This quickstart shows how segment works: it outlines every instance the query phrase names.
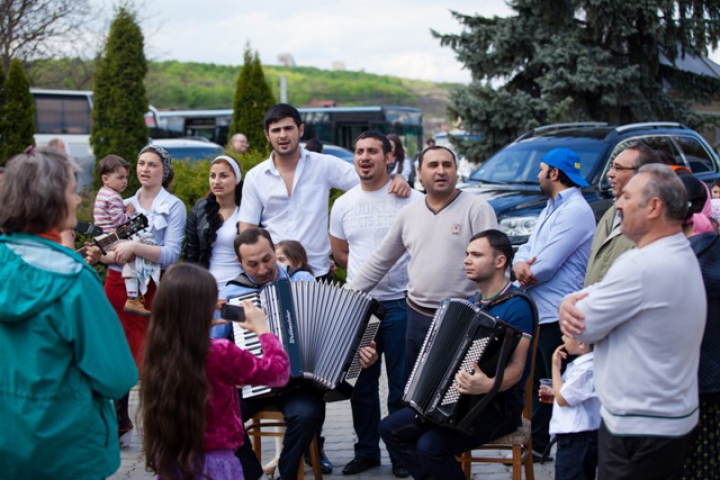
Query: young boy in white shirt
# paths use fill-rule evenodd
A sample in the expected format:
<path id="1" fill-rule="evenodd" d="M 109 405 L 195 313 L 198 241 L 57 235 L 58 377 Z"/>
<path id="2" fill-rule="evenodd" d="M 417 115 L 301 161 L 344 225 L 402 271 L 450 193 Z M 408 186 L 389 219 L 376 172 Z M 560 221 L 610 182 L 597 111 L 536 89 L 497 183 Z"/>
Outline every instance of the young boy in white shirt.
<path id="1" fill-rule="evenodd" d="M 552 418 L 550 422 L 549 433 L 555 436 L 557 441 L 557 448 L 555 464 L 555 480 L 595 480 L 598 459 L 597 434 L 601 423 L 600 410 L 600 402 L 595 391 L 593 377 L 593 346 L 564 335 L 561 340 L 565 343 L 556 349 L 552 358 L 552 379 L 554 399 Z M 561 375 L 561 363 L 569 355 L 578 355 L 575 360 L 568 364 L 566 371 Z"/>

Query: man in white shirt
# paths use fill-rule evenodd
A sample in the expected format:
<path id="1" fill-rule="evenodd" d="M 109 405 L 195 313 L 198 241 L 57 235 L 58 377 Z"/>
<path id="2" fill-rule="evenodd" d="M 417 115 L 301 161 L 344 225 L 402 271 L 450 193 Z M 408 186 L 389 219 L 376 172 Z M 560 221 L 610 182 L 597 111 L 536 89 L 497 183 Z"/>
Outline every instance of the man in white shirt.
<path id="1" fill-rule="evenodd" d="M 595 343 L 595 386 L 601 402 L 602 423 L 598 438 L 600 479 L 682 478 L 685 452 L 698 418 L 698 369 L 700 349 L 706 317 L 706 300 L 700 268 L 688 241 L 682 233 L 682 223 L 687 211 L 687 199 L 684 186 L 671 169 L 664 165 L 653 164 L 641 167 L 638 174 L 629 180 L 615 204 L 621 218 L 620 231 L 637 246 L 625 253 L 613 263 L 603 280 L 567 297 L 560 306 L 560 322 L 563 332 L 585 342 Z"/>
<path id="2" fill-rule="evenodd" d="M 297 240 L 305 247 L 310 265 L 316 277 L 326 277 L 330 270 L 330 244 L 328 236 L 328 201 L 331 188 L 347 190 L 358 184 L 358 179 L 352 166 L 336 157 L 307 151 L 299 145 L 304 129 L 298 109 L 282 103 L 269 108 L 264 120 L 264 132 L 273 149 L 271 157 L 250 170 L 246 176 L 240 210 L 240 231 L 251 226 L 261 226 L 267 229 L 276 243 L 286 239 Z M 388 192 L 405 197 L 409 195 L 410 187 L 398 174 Z"/>
<path id="3" fill-rule="evenodd" d="M 375 250 L 393 223 L 399 211 L 406 205 L 424 197 L 418 191 L 412 191 L 410 197 L 402 198 L 386 194 L 392 182 L 387 172 L 390 161 L 391 144 L 386 136 L 376 131 L 369 130 L 361 134 L 356 141 L 354 163 L 360 183 L 335 201 L 330 216 L 330 240 L 335 261 L 347 270 L 347 280 L 351 281 L 366 260 Z M 390 270 L 376 287 L 368 293 L 384 306 L 386 314 L 376 337 L 378 355 L 385 355 L 389 392 L 387 402 L 389 412 L 393 413 L 403 407 L 402 396 L 408 373 L 405 358 L 405 335 L 407 316 L 405 297 L 408 283 L 407 268 L 409 257 L 406 253 Z M 380 414 L 379 381 L 381 370 L 380 360 L 358 378 L 351 400 L 354 428 L 358 438 L 355 448 L 355 458 L 343 468 L 343 474 L 357 474 L 380 464 L 379 431 Z M 393 465 L 393 473 L 400 478 L 407 477 L 410 473 L 391 458 Z"/>

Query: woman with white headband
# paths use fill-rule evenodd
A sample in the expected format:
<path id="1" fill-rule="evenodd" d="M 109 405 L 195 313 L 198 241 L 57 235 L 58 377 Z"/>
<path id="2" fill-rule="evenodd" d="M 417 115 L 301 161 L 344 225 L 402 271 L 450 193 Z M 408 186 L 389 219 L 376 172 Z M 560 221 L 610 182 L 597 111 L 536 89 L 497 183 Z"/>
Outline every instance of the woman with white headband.
<path id="1" fill-rule="evenodd" d="M 209 178 L 210 193 L 206 198 L 199 200 L 189 213 L 186 230 L 187 240 L 184 259 L 204 266 L 215 277 L 219 289 L 223 288 L 227 282 L 237 277 L 242 270 L 236 258 L 233 243 L 237 233 L 237 227 L 242 188 L 242 174 L 236 161 L 229 156 L 221 155 L 212 160 Z"/>

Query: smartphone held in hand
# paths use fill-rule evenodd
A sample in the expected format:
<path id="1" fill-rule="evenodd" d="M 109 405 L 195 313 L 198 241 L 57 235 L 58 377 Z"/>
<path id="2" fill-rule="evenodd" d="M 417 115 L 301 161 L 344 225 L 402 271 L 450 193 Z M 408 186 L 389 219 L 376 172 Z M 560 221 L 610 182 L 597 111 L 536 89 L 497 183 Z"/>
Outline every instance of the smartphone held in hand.
<path id="1" fill-rule="evenodd" d="M 221 317 L 226 320 L 234 322 L 245 322 L 245 315 L 243 307 L 241 306 L 227 304 L 223 304 L 221 312 Z"/>

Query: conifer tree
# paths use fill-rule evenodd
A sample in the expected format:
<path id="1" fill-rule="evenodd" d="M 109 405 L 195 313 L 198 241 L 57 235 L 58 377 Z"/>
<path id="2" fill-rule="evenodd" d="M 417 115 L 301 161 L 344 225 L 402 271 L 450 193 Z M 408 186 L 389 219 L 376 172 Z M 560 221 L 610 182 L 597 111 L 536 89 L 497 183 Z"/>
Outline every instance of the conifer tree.
<path id="1" fill-rule="evenodd" d="M 28 78 L 19 59 L 13 59 L 10 63 L 7 79 L 5 83 L 4 94 L 5 101 L 2 110 L 3 147 L 2 156 L 2 165 L 15 155 L 21 153 L 29 146 L 35 146 L 34 136 L 35 132 L 34 118 L 35 109 Z"/>
<path id="2" fill-rule="evenodd" d="M 144 37 L 134 14 L 124 7 L 120 7 L 112 23 L 103 54 L 99 60 L 94 80 L 92 120 L 90 140 L 97 163 L 108 154 L 119 155 L 131 163 L 131 173 L 126 192 L 132 194 L 139 186 L 134 170 L 139 150 L 148 143 L 149 131 L 143 115 L 148 111 L 148 103 L 144 81 L 147 70 L 147 61 L 144 54 Z M 95 185 L 99 187 L 99 179 L 95 178 Z"/>
<path id="3" fill-rule="evenodd" d="M 265 77 L 257 51 L 253 56 L 249 44 L 245 46 L 244 57 L 244 64 L 238 76 L 233 105 L 233 120 L 229 130 L 229 138 L 235 133 L 244 133 L 248 139 L 251 151 L 268 153 L 270 149 L 263 132 L 263 122 L 266 111 L 276 103 L 269 85 Z"/>
<path id="4" fill-rule="evenodd" d="M 445 35 L 433 32 L 443 45 L 451 47 L 472 74 L 472 83 L 451 93 L 450 116 L 461 119 L 465 129 L 482 135 L 484 141 L 464 150 L 471 160 L 482 160 L 526 130 L 547 123 L 578 121 L 605 121 L 612 124 L 661 120 L 683 122 L 696 129 L 705 120 L 691 110 L 691 103 L 709 101 L 720 89 L 720 80 L 679 69 L 676 64 L 687 55 L 706 57 L 709 47 L 716 48 L 720 37 L 720 6 L 716 0 L 624 0 L 583 0 L 573 1 L 513 0 L 508 3 L 515 13 L 506 18 L 453 14 L 465 29 L 461 34 Z"/>
<path id="5" fill-rule="evenodd" d="M 6 139 L 8 135 L 5 119 L 5 106 L 6 102 L 5 89 L 6 80 L 5 76 L 5 72 L 1 64 L 0 66 L 0 166 L 4 165 L 6 160 L 5 153 L 5 149 Z"/>

